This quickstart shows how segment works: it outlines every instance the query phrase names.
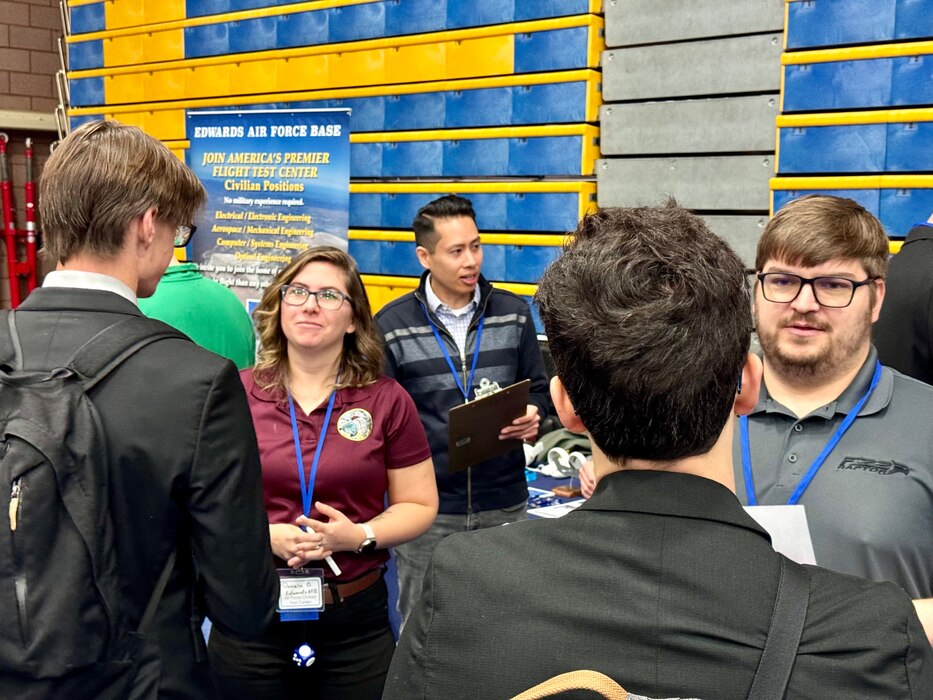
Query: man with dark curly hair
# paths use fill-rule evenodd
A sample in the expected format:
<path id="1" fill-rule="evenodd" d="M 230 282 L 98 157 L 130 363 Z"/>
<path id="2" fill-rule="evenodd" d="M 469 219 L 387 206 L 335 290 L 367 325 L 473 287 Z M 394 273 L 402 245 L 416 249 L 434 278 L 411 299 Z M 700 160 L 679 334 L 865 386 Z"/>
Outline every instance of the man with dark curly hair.
<path id="1" fill-rule="evenodd" d="M 550 389 L 559 418 L 569 430 L 590 434 L 597 485 L 593 497 L 560 520 L 543 519 L 449 537 L 438 547 L 426 575 L 424 594 L 403 632 L 389 675 L 385 697 L 508 697 L 558 674 L 581 669 L 602 672 L 641 697 L 717 697 L 925 698 L 933 684 L 933 655 L 909 598 L 901 589 L 794 563 L 774 551 L 767 533 L 745 513 L 734 493 L 732 450 L 734 415 L 747 413 L 756 403 L 761 372 L 759 357 L 748 354 L 752 321 L 744 266 L 734 252 L 693 214 L 671 205 L 662 208 L 606 209 L 584 218 L 562 256 L 547 269 L 536 294 L 557 370 Z M 788 664 L 770 693 L 758 694 L 772 668 L 763 651 L 789 620 L 776 599 L 787 596 L 789 581 L 797 581 L 808 609 L 799 622 L 800 639 L 788 645 Z"/>

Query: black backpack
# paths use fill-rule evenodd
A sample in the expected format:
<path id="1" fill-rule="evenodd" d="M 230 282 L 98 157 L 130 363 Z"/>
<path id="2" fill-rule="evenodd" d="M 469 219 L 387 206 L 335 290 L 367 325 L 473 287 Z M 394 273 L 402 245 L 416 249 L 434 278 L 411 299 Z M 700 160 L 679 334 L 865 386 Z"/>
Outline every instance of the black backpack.
<path id="1" fill-rule="evenodd" d="M 173 328 L 151 319 L 132 317 L 106 328 L 84 344 L 64 367 L 41 371 L 25 371 L 13 312 L 0 315 L 0 518 L 0 698 L 23 700 L 54 698 L 109 700 L 153 694 L 139 687 L 158 684 L 158 657 L 153 644 L 145 645 L 143 636 L 154 614 L 174 564 L 174 552 L 166 562 L 139 626 L 133 630 L 126 622 L 109 506 L 106 438 L 100 418 L 86 393 L 136 351 L 163 338 L 187 338 Z"/>

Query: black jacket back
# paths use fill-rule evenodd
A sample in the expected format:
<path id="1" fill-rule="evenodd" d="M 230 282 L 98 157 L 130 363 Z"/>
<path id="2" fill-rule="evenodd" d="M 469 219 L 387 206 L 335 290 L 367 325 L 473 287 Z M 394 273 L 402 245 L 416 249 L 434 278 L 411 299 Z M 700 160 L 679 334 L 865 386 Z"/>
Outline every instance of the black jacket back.
<path id="1" fill-rule="evenodd" d="M 277 592 L 262 492 L 258 451 L 245 396 L 234 364 L 185 340 L 168 339 L 143 348 L 89 392 L 106 432 L 110 467 L 109 489 L 119 566 L 129 621 L 138 624 L 161 568 L 174 548 L 178 559 L 154 619 L 151 634 L 158 643 L 162 667 L 159 698 L 204 698 L 214 696 L 199 628 L 204 613 L 224 632 L 246 638 L 258 635 L 272 618 Z M 100 330 L 131 315 L 142 316 L 134 304 L 111 292 L 68 288 L 37 288 L 16 312 L 25 368 L 51 367 L 66 362 L 78 347 Z"/>

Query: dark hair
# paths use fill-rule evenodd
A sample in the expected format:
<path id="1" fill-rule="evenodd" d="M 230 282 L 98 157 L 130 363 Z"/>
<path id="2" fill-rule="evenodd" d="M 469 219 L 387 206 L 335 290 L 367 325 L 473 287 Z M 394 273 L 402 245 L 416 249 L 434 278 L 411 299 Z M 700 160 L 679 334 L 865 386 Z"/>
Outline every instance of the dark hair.
<path id="1" fill-rule="evenodd" d="M 287 342 L 281 327 L 281 287 L 291 283 L 306 265 L 312 262 L 326 262 L 344 272 L 349 299 L 352 308 L 355 332 L 345 334 L 338 388 L 364 386 L 374 383 L 382 373 L 384 362 L 383 340 L 373 320 L 370 304 L 355 261 L 346 253 L 334 247 L 320 246 L 311 248 L 296 256 L 279 273 L 264 291 L 261 301 L 253 313 L 256 320 L 260 344 L 259 358 L 255 366 L 253 375 L 256 382 L 262 388 L 276 392 L 285 392 L 288 380 Z"/>
<path id="2" fill-rule="evenodd" d="M 881 222 L 853 199 L 822 195 L 808 195 L 789 202 L 776 213 L 766 226 L 759 241 L 756 257 L 756 269 L 760 271 L 770 259 L 813 268 L 834 259 L 847 258 L 859 260 L 869 277 L 883 279 L 886 275 L 889 253 L 889 240 Z"/>
<path id="3" fill-rule="evenodd" d="M 160 142 L 138 128 L 113 121 L 94 121 L 83 125 L 67 136 L 53 152 L 44 166 L 39 183 L 39 206 L 43 229 L 44 251 L 52 260 L 66 262 L 77 253 L 85 252 L 102 259 L 113 258 L 122 249 L 127 228 L 132 220 L 152 208 L 156 209 L 158 219 L 172 226 L 191 224 L 196 212 L 206 199 L 206 191 L 193 172 Z"/>
<path id="4" fill-rule="evenodd" d="M 579 417 L 597 446 L 612 460 L 623 463 L 627 458 L 663 461 L 703 454 L 711 450 L 731 414 L 737 385 L 749 349 L 752 326 L 749 291 L 742 262 L 726 243 L 712 233 L 701 219 L 671 202 L 663 208 L 604 209 L 584 217 L 562 256 L 547 269 L 535 294 L 558 374 Z"/>
<path id="5" fill-rule="evenodd" d="M 426 248 L 429 252 L 433 253 L 439 237 L 435 229 L 435 221 L 439 219 L 448 219 L 462 217 L 470 217 L 475 223 L 476 217 L 472 204 L 469 199 L 452 194 L 448 194 L 432 201 L 418 210 L 412 225 L 415 235 L 416 245 Z"/>

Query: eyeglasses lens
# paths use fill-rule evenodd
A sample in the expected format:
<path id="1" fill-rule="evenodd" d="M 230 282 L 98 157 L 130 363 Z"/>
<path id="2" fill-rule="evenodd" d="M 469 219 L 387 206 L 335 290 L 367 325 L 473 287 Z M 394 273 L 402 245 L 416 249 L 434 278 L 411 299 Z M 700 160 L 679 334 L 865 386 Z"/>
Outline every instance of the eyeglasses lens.
<path id="1" fill-rule="evenodd" d="M 839 308 L 848 306 L 852 299 L 855 286 L 852 281 L 844 278 L 830 277 L 821 277 L 810 280 L 795 275 L 776 273 L 767 273 L 762 276 L 763 292 L 766 299 L 773 302 L 782 303 L 788 303 L 797 298 L 803 285 L 808 283 L 813 290 L 816 300 L 820 305 L 832 308 Z"/>

